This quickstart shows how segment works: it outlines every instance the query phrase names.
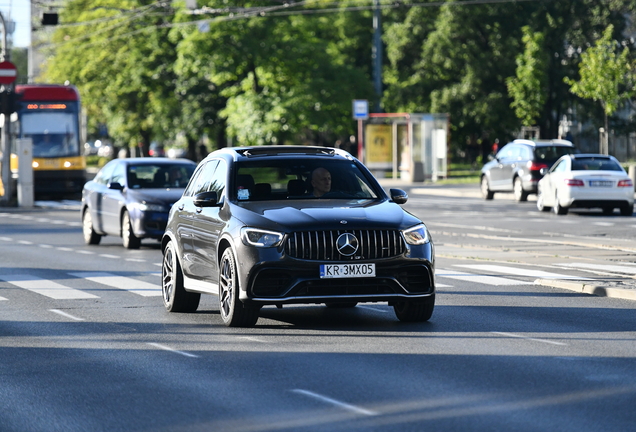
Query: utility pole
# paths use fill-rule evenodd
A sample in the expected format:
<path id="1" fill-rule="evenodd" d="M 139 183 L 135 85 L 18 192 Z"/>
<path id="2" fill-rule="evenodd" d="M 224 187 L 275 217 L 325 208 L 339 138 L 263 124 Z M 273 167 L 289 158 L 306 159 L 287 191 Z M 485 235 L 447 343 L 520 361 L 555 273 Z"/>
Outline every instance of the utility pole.
<path id="1" fill-rule="evenodd" d="M 373 21 L 374 35 L 372 52 L 375 95 L 374 111 L 377 113 L 381 113 L 381 104 L 380 104 L 382 93 L 382 60 L 383 56 L 382 51 L 382 42 L 381 38 L 382 34 L 381 23 L 381 10 L 379 6 L 379 0 L 374 0 L 374 10 Z"/>
<path id="2" fill-rule="evenodd" d="M 3 159 L 2 160 L 2 181 L 4 189 L 4 194 L 2 197 L 2 201 L 5 205 L 9 203 L 11 199 L 13 191 L 12 188 L 12 179 L 10 161 L 11 160 L 10 119 L 8 114 L 4 114 L 4 123 L 2 126 L 2 139 L 1 137 Z M 0 23 L 2 26 L 3 37 L 2 35 L 2 61 L 10 61 L 10 56 L 7 45 L 7 28 L 5 20 L 1 12 L 0 13 Z M 5 97 L 12 85 L 10 84 L 5 84 Z"/>

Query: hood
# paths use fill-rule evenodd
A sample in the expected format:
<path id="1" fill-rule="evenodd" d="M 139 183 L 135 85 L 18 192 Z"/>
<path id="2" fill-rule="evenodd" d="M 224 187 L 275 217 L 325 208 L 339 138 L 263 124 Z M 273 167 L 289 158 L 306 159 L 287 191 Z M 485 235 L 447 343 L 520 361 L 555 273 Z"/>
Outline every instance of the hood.
<path id="1" fill-rule="evenodd" d="M 126 193 L 128 201 L 154 203 L 159 204 L 172 205 L 181 198 L 184 190 L 183 188 L 171 188 L 169 189 L 140 189 L 136 190 L 132 189 L 128 189 Z"/>
<path id="2" fill-rule="evenodd" d="M 402 229 L 421 223 L 419 219 L 402 209 L 399 205 L 389 201 L 361 200 L 318 200 L 286 202 L 278 208 L 272 208 L 272 202 L 264 202 L 242 203 L 233 209 L 233 214 L 247 225 L 282 231 L 293 231 L 297 229 L 307 230 L 313 227 L 320 230 L 339 229 L 387 229 L 400 227 Z"/>

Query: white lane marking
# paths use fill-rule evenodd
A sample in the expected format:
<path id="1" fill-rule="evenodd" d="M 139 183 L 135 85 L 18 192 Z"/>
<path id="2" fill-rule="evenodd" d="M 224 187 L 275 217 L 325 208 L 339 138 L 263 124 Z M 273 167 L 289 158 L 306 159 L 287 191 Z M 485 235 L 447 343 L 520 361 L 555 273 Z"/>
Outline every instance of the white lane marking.
<path id="1" fill-rule="evenodd" d="M 55 282 L 34 276 L 23 274 L 19 275 L 0 275 L 0 279 L 18 287 L 55 299 L 80 299 L 99 298 L 98 296 L 65 286 Z"/>
<path id="2" fill-rule="evenodd" d="M 374 411 L 365 409 L 360 407 L 342 402 L 307 390 L 301 389 L 293 389 L 292 392 L 304 395 L 336 406 L 355 413 L 370 416 L 374 416 L 379 414 Z"/>
<path id="3" fill-rule="evenodd" d="M 84 321 L 84 319 L 72 315 L 57 309 L 50 309 L 49 311 L 74 320 L 79 321 Z"/>
<path id="4" fill-rule="evenodd" d="M 147 343 L 147 344 L 155 347 L 160 349 L 175 353 L 188 357 L 193 358 L 198 358 L 199 356 L 187 352 L 181 351 L 168 347 L 168 346 L 157 343 Z"/>
<path id="5" fill-rule="evenodd" d="M 473 265 L 454 265 L 454 267 L 459 267 L 490 272 L 495 272 L 520 276 L 525 276 L 538 278 L 561 279 L 591 280 L 591 279 L 548 272 L 537 270 L 524 269 L 520 268 L 495 265 L 481 264 L 477 264 Z"/>
<path id="6" fill-rule="evenodd" d="M 483 275 L 478 275 L 451 270 L 438 269 L 436 272 L 436 277 L 440 277 L 449 278 L 497 286 L 516 285 L 528 285 L 532 283 L 527 282 L 509 279 L 502 277 L 498 277 Z"/>
<path id="7" fill-rule="evenodd" d="M 244 339 L 256 342 L 263 343 L 268 343 L 264 340 L 253 337 L 247 336 L 238 336 L 239 339 Z"/>
<path id="8" fill-rule="evenodd" d="M 604 227 L 608 227 L 616 225 L 614 223 L 604 222 L 594 222 L 593 225 L 601 226 Z"/>
<path id="9" fill-rule="evenodd" d="M 14 241 L 13 240 L 13 239 L 8 237 L 0 237 L 0 240 L 10 242 Z"/>
<path id="10" fill-rule="evenodd" d="M 161 296 L 162 294 L 160 286 L 150 283 L 137 280 L 127 277 L 114 275 L 110 273 L 100 272 L 75 272 L 69 274 L 75 277 L 86 279 L 97 283 L 124 290 L 146 297 L 155 296 Z"/>
<path id="11" fill-rule="evenodd" d="M 8 299 L 3 297 L 0 297 L 0 301 L 8 301 Z"/>
<path id="12" fill-rule="evenodd" d="M 126 261 L 133 262 L 146 262 L 146 260 L 144 259 L 128 258 L 126 258 Z"/>
<path id="13" fill-rule="evenodd" d="M 91 255 L 96 253 L 92 251 L 82 250 L 75 250 L 75 252 L 80 254 L 84 254 Z"/>
<path id="14" fill-rule="evenodd" d="M 388 311 L 374 307 L 361 305 L 358 305 L 359 308 L 366 309 L 378 312 L 387 313 Z"/>
<path id="15" fill-rule="evenodd" d="M 437 283 L 435 285 L 436 288 L 451 288 L 454 286 L 450 285 Z"/>
<path id="16" fill-rule="evenodd" d="M 69 251 L 74 251 L 74 249 L 67 247 L 57 247 L 56 249 L 60 251 L 71 252 Z"/>
<path id="17" fill-rule="evenodd" d="M 108 254 L 100 254 L 99 256 L 101 257 L 114 259 L 118 259 L 121 257 L 117 256 Z"/>
<path id="18" fill-rule="evenodd" d="M 518 335 L 513 333 L 499 332 L 492 331 L 490 333 L 504 336 L 523 339 L 550 344 L 563 346 L 567 346 L 569 344 L 560 342 L 542 339 L 527 337 L 522 335 Z"/>
<path id="19" fill-rule="evenodd" d="M 47 249 L 53 248 L 53 246 L 52 245 L 44 244 L 40 244 L 39 247 Z"/>
<path id="20" fill-rule="evenodd" d="M 579 268 L 587 270 L 598 270 L 610 272 L 630 274 L 636 274 L 636 266 L 624 265 L 608 265 L 585 263 L 558 263 L 560 264 L 555 264 L 556 266 L 576 268 Z"/>
<path id="21" fill-rule="evenodd" d="M 34 243 L 29 241 L 24 240 L 20 240 L 16 243 L 27 245 L 31 245 Z"/>

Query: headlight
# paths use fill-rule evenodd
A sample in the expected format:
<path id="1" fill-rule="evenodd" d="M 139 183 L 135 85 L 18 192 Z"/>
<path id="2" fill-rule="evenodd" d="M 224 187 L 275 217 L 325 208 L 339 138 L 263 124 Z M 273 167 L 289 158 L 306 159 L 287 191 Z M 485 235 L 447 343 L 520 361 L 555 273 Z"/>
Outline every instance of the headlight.
<path id="1" fill-rule="evenodd" d="M 141 211 L 168 212 L 169 210 L 166 206 L 159 204 L 157 204 L 142 202 L 140 203 L 132 203 L 131 206 L 138 209 Z"/>
<path id="2" fill-rule="evenodd" d="M 426 226 L 423 223 L 414 227 L 402 231 L 404 236 L 407 243 L 411 245 L 420 245 L 428 243 L 430 240 Z"/>
<path id="3" fill-rule="evenodd" d="M 258 247 L 275 247 L 281 244 L 284 237 L 282 233 L 252 228 L 241 228 L 241 238 L 244 244 L 246 245 Z"/>

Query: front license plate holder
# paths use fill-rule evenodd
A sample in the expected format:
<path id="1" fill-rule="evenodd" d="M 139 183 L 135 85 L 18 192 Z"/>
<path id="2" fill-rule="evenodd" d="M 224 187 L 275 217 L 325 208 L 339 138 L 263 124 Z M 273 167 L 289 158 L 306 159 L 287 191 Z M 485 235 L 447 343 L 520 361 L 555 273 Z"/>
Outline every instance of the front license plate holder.
<path id="1" fill-rule="evenodd" d="M 326 264 L 320 265 L 320 278 L 350 278 L 371 277 L 375 277 L 375 264 L 371 263 L 363 264 L 359 263 L 351 264 Z"/>

